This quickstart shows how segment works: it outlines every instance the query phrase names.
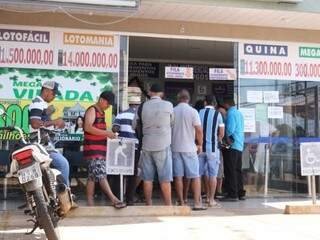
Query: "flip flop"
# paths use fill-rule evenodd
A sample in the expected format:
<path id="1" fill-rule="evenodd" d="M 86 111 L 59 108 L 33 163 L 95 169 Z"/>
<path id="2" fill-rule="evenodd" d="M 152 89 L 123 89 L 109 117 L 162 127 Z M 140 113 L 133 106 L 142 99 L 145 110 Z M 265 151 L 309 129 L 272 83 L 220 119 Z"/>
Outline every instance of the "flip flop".
<path id="1" fill-rule="evenodd" d="M 192 210 L 194 211 L 198 211 L 207 210 L 207 207 L 201 206 L 197 207 L 193 207 Z"/>
<path id="2" fill-rule="evenodd" d="M 127 205 L 123 202 L 117 202 L 113 204 L 113 207 L 117 209 L 121 209 L 127 207 Z"/>
<path id="3" fill-rule="evenodd" d="M 212 204 L 210 203 L 208 203 L 208 207 L 213 208 L 222 208 L 222 205 L 216 202 Z"/>

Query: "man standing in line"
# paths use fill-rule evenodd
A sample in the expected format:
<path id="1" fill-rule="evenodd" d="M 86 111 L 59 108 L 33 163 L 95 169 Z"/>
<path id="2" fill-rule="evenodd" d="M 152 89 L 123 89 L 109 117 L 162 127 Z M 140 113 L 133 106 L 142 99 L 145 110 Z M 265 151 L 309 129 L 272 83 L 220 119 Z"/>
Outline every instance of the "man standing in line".
<path id="1" fill-rule="evenodd" d="M 140 106 L 142 108 L 140 117 L 139 110 L 135 117 L 133 124 L 133 128 L 136 129 L 137 124 L 142 125 L 142 139 L 141 168 L 141 176 L 144 182 L 143 183 L 144 193 L 147 205 L 152 205 L 152 196 L 153 182 L 156 171 L 164 199 L 165 205 L 171 205 L 171 193 L 172 169 L 172 156 L 170 147 L 171 143 L 171 131 L 174 119 L 173 110 L 173 106 L 170 102 L 162 100 L 163 94 L 163 90 L 161 86 L 157 84 L 153 84 L 150 89 L 149 92 L 150 99 Z"/>
<path id="2" fill-rule="evenodd" d="M 202 152 L 202 147 L 203 135 L 199 115 L 197 111 L 188 104 L 190 100 L 190 96 L 187 90 L 184 89 L 179 92 L 177 96 L 179 104 L 174 109 L 174 123 L 172 131 L 172 142 L 173 172 L 176 190 L 180 205 L 186 204 L 183 194 L 183 178 L 192 179 L 192 185 L 194 197 L 194 206 L 193 210 L 205 210 L 200 200 L 201 196 L 201 184 L 199 174 L 199 162 L 197 154 Z M 195 144 L 195 140 L 197 141 L 197 145 Z"/>
<path id="3" fill-rule="evenodd" d="M 140 88 L 136 87 L 128 87 L 128 98 L 129 108 L 123 112 L 117 115 L 114 121 L 112 129 L 113 132 L 118 132 L 120 137 L 127 138 L 135 140 L 136 144 L 135 148 L 134 171 L 134 175 L 125 177 L 127 181 L 126 190 L 126 202 L 128 206 L 134 204 L 134 195 L 136 188 L 138 176 L 138 165 L 140 156 L 140 152 L 138 149 L 138 140 L 135 132 L 132 127 L 133 120 L 139 106 L 141 102 L 141 92 Z"/>
<path id="4" fill-rule="evenodd" d="M 51 121 L 50 112 L 50 107 L 48 107 L 48 103 L 52 102 L 55 99 L 56 95 L 60 95 L 59 88 L 59 84 L 53 81 L 47 81 L 43 83 L 40 96 L 38 96 L 32 100 L 32 102 L 29 107 L 29 115 L 30 129 L 30 133 L 36 132 L 40 127 L 49 128 L 60 128 L 58 129 L 64 128 L 65 122 L 60 118 L 55 119 Z M 49 153 L 52 159 L 52 163 L 55 168 L 60 171 L 63 177 L 65 185 L 69 186 L 69 164 L 66 158 L 58 151 L 54 150 Z"/>
<path id="5" fill-rule="evenodd" d="M 115 208 L 122 208 L 127 206 L 119 200 L 113 193 L 110 187 L 107 179 L 106 166 L 107 138 L 111 139 L 116 138 L 116 134 L 111 131 L 106 130 L 105 114 L 105 110 L 112 106 L 115 97 L 113 93 L 109 91 L 103 91 L 100 95 L 97 103 L 91 106 L 86 110 L 84 122 L 84 158 L 89 161 L 88 168 L 87 195 L 87 202 L 89 206 L 93 205 L 95 182 L 99 182 L 102 191 L 108 196 L 112 203 Z"/>
<path id="6" fill-rule="evenodd" d="M 217 104 L 215 97 L 211 95 L 207 95 L 205 98 L 205 108 L 199 111 L 199 113 L 203 130 L 203 153 L 199 154 L 200 168 L 200 175 L 207 178 L 205 185 L 207 198 L 207 202 L 209 207 L 219 207 L 219 205 L 214 199 L 217 183 L 217 177 L 219 168 L 220 158 L 220 151 L 218 148 L 218 142 L 220 142 L 224 136 L 224 126 L 223 119 L 219 111 L 215 110 L 215 107 Z"/>
<path id="7" fill-rule="evenodd" d="M 225 180 L 225 184 L 224 186 L 226 194 L 225 198 L 221 199 L 221 201 L 232 201 L 245 200 L 245 191 L 243 186 L 242 165 L 242 153 L 244 145 L 244 120 L 242 115 L 240 111 L 236 109 L 235 103 L 233 99 L 224 99 L 223 104 L 223 108 L 227 109 L 226 124 L 226 135 L 227 143 L 230 145 L 230 149 L 226 149 L 224 162 Z"/>

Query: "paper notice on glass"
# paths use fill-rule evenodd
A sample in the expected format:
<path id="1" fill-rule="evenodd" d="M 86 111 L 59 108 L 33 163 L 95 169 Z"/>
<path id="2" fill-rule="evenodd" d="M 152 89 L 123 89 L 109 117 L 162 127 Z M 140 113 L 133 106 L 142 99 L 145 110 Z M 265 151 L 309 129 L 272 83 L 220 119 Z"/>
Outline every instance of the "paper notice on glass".
<path id="1" fill-rule="evenodd" d="M 264 91 L 263 94 L 263 102 L 266 103 L 279 103 L 279 91 Z"/>
<path id="2" fill-rule="evenodd" d="M 268 118 L 271 119 L 283 119 L 283 107 L 279 107 L 269 106 L 268 109 Z"/>
<path id="3" fill-rule="evenodd" d="M 256 104 L 256 121 L 267 122 L 268 122 L 268 121 L 267 106 L 268 108 L 267 104 Z"/>
<path id="4" fill-rule="evenodd" d="M 253 108 L 241 108 L 240 111 L 243 115 L 244 119 L 244 132 L 255 132 L 256 130 L 255 110 L 254 108 Z"/>
<path id="5" fill-rule="evenodd" d="M 247 91 L 247 102 L 250 103 L 262 103 L 263 101 L 263 92 L 261 91 Z"/>

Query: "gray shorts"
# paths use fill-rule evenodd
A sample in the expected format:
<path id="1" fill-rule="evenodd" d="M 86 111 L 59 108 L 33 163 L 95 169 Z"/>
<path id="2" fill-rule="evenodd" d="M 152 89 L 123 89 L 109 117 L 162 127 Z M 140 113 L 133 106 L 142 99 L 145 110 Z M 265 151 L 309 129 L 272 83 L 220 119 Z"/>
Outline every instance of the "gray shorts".
<path id="1" fill-rule="evenodd" d="M 171 181 L 173 180 L 172 165 L 172 156 L 170 146 L 165 149 L 166 150 L 158 151 L 150 151 L 142 150 L 140 161 L 141 171 L 141 178 L 146 181 L 153 181 L 155 177 L 156 172 L 157 173 L 159 182 L 164 182 Z"/>

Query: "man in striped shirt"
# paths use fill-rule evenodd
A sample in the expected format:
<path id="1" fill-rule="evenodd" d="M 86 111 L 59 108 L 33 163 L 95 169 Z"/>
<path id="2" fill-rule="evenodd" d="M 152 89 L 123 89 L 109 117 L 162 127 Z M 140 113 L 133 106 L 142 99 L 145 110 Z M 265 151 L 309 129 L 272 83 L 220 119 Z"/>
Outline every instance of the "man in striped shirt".
<path id="1" fill-rule="evenodd" d="M 206 188 L 207 200 L 208 206 L 212 207 L 219 206 L 215 201 L 214 198 L 217 182 L 216 178 L 218 173 L 220 160 L 220 151 L 218 148 L 218 142 L 221 141 L 224 135 L 224 126 L 223 119 L 220 113 L 215 110 L 216 102 L 216 98 L 212 95 L 207 95 L 205 98 L 205 108 L 199 111 L 199 113 L 203 130 L 203 141 L 202 152 L 199 156 L 200 168 L 200 175 L 205 176 L 206 182 Z"/>
<path id="2" fill-rule="evenodd" d="M 32 100 L 32 102 L 29 106 L 29 121 L 30 133 L 38 132 L 36 131 L 43 126 L 43 128 L 52 129 L 56 128 L 60 129 L 64 128 L 65 124 L 63 119 L 59 118 L 55 119 L 51 119 L 48 109 L 51 107 L 47 105 L 55 99 L 56 95 L 61 95 L 59 88 L 59 84 L 54 81 L 47 81 L 42 84 L 41 94 Z M 52 164 L 56 169 L 60 171 L 63 177 L 65 185 L 69 186 L 69 164 L 66 158 L 57 150 L 49 151 L 50 156 L 52 159 Z"/>
<path id="3" fill-rule="evenodd" d="M 126 177 L 127 181 L 126 194 L 126 201 L 127 205 L 134 205 L 134 194 L 136 189 L 136 185 L 138 178 L 138 164 L 140 156 L 140 151 L 138 151 L 138 140 L 135 132 L 132 127 L 133 120 L 137 111 L 137 109 L 141 102 L 141 90 L 137 87 L 128 87 L 128 98 L 129 108 L 123 112 L 117 115 L 114 121 L 112 131 L 114 132 L 118 132 L 120 137 L 133 139 L 136 141 L 134 169 L 134 175 Z"/>

